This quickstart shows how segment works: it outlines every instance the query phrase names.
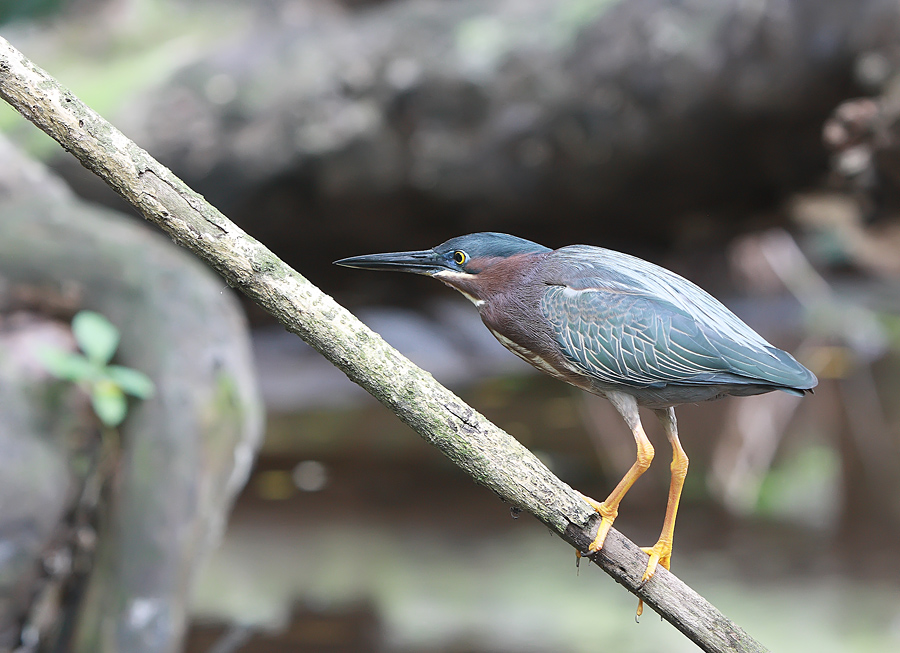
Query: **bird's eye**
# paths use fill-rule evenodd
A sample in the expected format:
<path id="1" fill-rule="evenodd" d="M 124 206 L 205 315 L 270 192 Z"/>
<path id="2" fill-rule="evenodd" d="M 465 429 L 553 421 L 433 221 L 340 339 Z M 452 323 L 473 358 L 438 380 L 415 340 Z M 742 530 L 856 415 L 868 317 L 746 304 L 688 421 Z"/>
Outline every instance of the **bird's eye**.
<path id="1" fill-rule="evenodd" d="M 456 264 L 461 266 L 461 265 L 465 264 L 468 258 L 467 254 L 460 250 L 456 250 L 453 255 L 453 259 Z"/>

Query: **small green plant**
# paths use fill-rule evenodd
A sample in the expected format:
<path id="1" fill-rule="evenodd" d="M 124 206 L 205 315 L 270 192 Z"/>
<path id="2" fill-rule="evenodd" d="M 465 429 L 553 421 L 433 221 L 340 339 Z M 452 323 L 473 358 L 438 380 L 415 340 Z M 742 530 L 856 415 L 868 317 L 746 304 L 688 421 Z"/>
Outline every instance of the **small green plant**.
<path id="1" fill-rule="evenodd" d="M 123 366 L 110 364 L 119 344 L 120 332 L 108 319 L 99 313 L 85 310 L 76 314 L 72 322 L 72 328 L 75 339 L 82 353 L 76 353 L 48 347 L 41 352 L 41 360 L 49 372 L 58 378 L 76 383 L 89 394 L 93 409 L 102 423 L 109 428 L 117 427 L 125 418 L 128 408 L 126 394 L 142 399 L 148 399 L 154 394 L 155 388 L 149 377 L 142 372 Z"/>

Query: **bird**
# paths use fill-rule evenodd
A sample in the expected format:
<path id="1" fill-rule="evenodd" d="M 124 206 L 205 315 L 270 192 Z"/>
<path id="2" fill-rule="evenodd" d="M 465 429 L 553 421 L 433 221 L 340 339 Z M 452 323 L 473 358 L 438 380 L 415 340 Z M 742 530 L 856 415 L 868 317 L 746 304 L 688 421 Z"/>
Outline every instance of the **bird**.
<path id="1" fill-rule="evenodd" d="M 637 449 L 635 462 L 602 503 L 582 495 L 600 516 L 598 531 L 587 549 L 589 555 L 601 550 L 626 493 L 650 465 L 655 453 L 641 423 L 639 405 L 653 410 L 661 422 L 672 449 L 671 478 L 664 521 L 658 542 L 642 550 L 650 556 L 642 581 L 647 582 L 660 566 L 670 569 L 675 522 L 689 461 L 679 439 L 674 407 L 714 399 L 729 395 L 745 397 L 779 390 L 799 397 L 812 392 L 818 381 L 815 375 L 788 353 L 773 346 L 710 294 L 676 273 L 631 255 L 591 245 L 574 245 L 553 249 L 509 234 L 482 232 L 452 238 L 432 249 L 354 256 L 334 262 L 340 266 L 372 270 L 400 271 L 434 277 L 462 294 L 476 306 L 485 325 L 503 346 L 544 373 L 610 401 L 633 434 Z"/>

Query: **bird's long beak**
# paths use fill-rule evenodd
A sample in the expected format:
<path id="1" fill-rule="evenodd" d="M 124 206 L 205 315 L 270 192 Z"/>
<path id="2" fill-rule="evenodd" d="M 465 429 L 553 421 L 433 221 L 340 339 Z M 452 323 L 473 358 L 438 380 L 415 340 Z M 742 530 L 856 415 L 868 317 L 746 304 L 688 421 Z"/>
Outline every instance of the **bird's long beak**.
<path id="1" fill-rule="evenodd" d="M 375 254 L 345 258 L 334 262 L 337 265 L 347 267 L 363 269 L 396 271 L 427 275 L 431 276 L 437 273 L 451 268 L 444 258 L 432 250 L 415 251 Z"/>

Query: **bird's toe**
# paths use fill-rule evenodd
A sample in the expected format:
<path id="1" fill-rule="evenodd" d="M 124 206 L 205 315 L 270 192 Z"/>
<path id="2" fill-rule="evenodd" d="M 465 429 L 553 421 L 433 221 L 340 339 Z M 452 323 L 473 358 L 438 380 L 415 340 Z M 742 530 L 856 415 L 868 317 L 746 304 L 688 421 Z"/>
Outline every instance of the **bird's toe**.
<path id="1" fill-rule="evenodd" d="M 655 573 L 659 565 L 669 570 L 672 548 L 672 544 L 661 540 L 651 547 L 643 547 L 640 549 L 650 556 L 647 567 L 642 578 L 642 583 L 648 581 Z"/>
<path id="2" fill-rule="evenodd" d="M 608 506 L 606 502 L 599 502 L 585 495 L 582 495 L 583 499 L 601 516 L 601 520 L 598 529 L 597 533 L 588 548 L 588 554 L 592 554 L 602 549 L 608 534 L 617 516 L 617 509 Z"/>

